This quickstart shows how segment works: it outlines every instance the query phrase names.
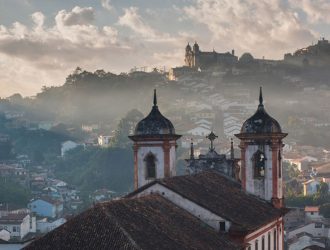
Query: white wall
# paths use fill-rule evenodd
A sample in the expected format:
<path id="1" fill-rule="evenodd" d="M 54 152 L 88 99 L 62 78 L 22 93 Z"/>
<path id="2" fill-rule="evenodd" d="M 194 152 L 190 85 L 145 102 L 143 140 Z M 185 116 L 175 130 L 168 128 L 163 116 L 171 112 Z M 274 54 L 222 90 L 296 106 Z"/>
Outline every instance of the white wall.
<path id="1" fill-rule="evenodd" d="M 283 250 L 282 241 L 283 243 L 282 235 L 282 231 L 283 229 L 281 224 L 280 226 L 280 230 L 277 230 L 277 225 L 276 221 L 266 225 L 258 230 L 246 236 L 246 239 L 253 238 L 253 239 L 247 241 L 247 244 L 251 244 L 249 249 L 254 250 L 256 250 L 256 240 L 258 243 L 258 250 L 262 250 L 262 240 L 264 237 L 264 243 L 265 249 L 274 250 L 274 232 L 276 229 L 276 234 L 278 234 L 278 237 L 277 246 L 276 250 Z M 268 247 L 268 238 L 270 233 L 270 249 Z M 278 222 L 279 222 L 283 221 L 282 220 L 281 218 Z M 257 234 L 261 233 L 261 232 L 264 232 L 260 235 Z M 255 238 L 254 238 L 256 234 L 257 235 L 259 235 Z"/>
<path id="2" fill-rule="evenodd" d="M 311 223 L 301 227 L 289 232 L 288 233 L 287 235 L 288 239 L 294 238 L 297 234 L 304 232 L 308 233 L 314 236 L 315 237 L 326 237 L 330 238 L 330 228 L 325 228 L 325 227 L 322 223 L 322 227 L 320 228 L 315 228 L 315 223 Z"/>
<path id="3" fill-rule="evenodd" d="M 226 226 L 226 230 L 227 232 L 231 224 L 231 223 L 223 218 L 198 205 L 176 193 L 163 186 L 164 185 L 156 184 L 136 195 L 138 197 L 147 195 L 151 193 L 157 193 L 163 196 L 172 202 L 176 205 L 182 208 L 213 228 L 219 232 L 220 226 L 219 222 L 225 222 Z"/>

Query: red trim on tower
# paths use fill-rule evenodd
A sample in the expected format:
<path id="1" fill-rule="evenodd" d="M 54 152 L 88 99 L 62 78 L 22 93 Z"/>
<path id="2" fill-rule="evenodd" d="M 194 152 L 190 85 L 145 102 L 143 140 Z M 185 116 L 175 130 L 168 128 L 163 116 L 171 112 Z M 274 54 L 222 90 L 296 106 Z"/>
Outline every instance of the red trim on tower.
<path id="1" fill-rule="evenodd" d="M 139 147 L 135 142 L 133 146 L 134 156 L 134 186 L 135 190 L 138 189 L 138 149 Z"/>
<path id="2" fill-rule="evenodd" d="M 163 145 L 164 157 L 164 177 L 170 177 L 170 145 L 168 141 L 165 141 Z"/>
<path id="3" fill-rule="evenodd" d="M 278 156 L 278 149 L 277 145 L 273 145 L 271 146 L 272 154 L 272 190 L 272 198 L 274 199 L 278 199 Z"/>
<path id="4" fill-rule="evenodd" d="M 241 184 L 244 190 L 247 190 L 246 185 L 246 163 L 245 154 L 247 146 L 246 144 L 242 144 L 240 145 L 241 151 L 241 160 L 242 158 L 241 163 Z"/>

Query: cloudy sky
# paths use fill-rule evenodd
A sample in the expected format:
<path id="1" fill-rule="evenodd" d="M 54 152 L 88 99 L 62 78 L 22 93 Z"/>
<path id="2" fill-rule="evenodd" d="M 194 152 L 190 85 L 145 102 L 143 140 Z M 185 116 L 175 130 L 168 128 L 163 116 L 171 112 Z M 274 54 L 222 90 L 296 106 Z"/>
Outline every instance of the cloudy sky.
<path id="1" fill-rule="evenodd" d="M 285 52 L 290 52 L 316 42 L 321 37 L 330 38 L 330 0 L 159 0 L 5 0 L 0 0 L 0 96 L 3 97 L 18 92 L 24 95 L 33 95 L 40 90 L 41 86 L 60 85 L 64 83 L 66 76 L 78 66 L 88 70 L 104 69 L 115 73 L 126 72 L 135 66 L 164 67 L 177 66 L 183 64 L 184 48 L 187 42 L 199 41 L 201 50 L 213 50 L 224 52 L 234 49 L 239 56 L 244 52 L 250 52 L 256 57 L 280 59 Z"/>

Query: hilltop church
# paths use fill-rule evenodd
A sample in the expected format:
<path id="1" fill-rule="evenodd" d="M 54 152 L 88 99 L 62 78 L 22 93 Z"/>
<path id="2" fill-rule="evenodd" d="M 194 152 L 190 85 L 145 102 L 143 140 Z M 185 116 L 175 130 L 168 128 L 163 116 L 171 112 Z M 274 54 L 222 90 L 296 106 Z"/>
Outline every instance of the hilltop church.
<path id="1" fill-rule="evenodd" d="M 158 107 L 156 92 L 150 114 L 137 124 L 134 135 L 129 137 L 133 141 L 134 157 L 134 181 L 135 191 L 119 200 L 101 203 L 77 216 L 58 228 L 28 245 L 25 249 L 188 249 L 209 249 L 284 250 L 284 224 L 283 217 L 286 212 L 283 199 L 282 174 L 282 157 L 283 139 L 287 134 L 282 132 L 280 124 L 266 112 L 263 102 L 263 96 L 260 88 L 259 104 L 254 115 L 244 122 L 240 133 L 235 136 L 240 139 L 241 157 L 241 164 L 239 176 L 226 169 L 237 166 L 237 160 L 233 156 L 222 164 L 216 155 L 218 168 L 204 168 L 187 175 L 177 176 L 175 168 L 177 140 L 181 137 L 176 133 L 172 122 L 162 115 Z M 206 165 L 209 156 L 205 155 L 201 158 Z"/>

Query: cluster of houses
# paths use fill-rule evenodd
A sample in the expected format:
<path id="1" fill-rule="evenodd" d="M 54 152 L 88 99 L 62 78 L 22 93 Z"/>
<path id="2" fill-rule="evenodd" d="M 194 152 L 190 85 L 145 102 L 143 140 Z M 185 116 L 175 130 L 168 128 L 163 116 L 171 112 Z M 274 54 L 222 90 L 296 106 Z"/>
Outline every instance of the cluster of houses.
<path id="1" fill-rule="evenodd" d="M 319 212 L 319 206 L 307 206 L 304 208 L 291 208 L 289 213 L 285 217 L 285 221 L 286 239 L 288 246 L 288 250 L 297 250 L 306 249 L 307 247 L 312 245 L 319 248 L 315 249 L 325 249 L 329 246 L 330 240 L 330 220 L 323 217 Z"/>

